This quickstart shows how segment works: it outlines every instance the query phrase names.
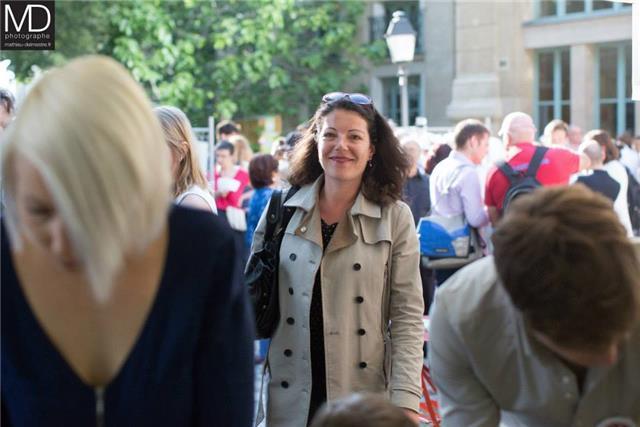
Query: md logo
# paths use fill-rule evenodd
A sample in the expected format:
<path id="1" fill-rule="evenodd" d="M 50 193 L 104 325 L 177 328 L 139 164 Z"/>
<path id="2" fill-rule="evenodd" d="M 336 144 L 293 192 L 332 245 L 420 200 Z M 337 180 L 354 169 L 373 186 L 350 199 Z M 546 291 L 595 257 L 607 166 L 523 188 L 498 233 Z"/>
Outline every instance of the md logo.
<path id="1" fill-rule="evenodd" d="M 54 1 L 2 1 L 0 8 L 0 48 L 8 50 L 53 50 L 55 46 L 55 6 Z"/>

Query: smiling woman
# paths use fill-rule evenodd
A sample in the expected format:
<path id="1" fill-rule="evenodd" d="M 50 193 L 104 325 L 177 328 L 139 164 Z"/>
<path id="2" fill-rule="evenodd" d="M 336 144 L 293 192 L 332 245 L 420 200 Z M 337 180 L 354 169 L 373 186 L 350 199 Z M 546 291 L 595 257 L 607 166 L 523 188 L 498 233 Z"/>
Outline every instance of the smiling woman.
<path id="1" fill-rule="evenodd" d="M 1 374 L 2 424 L 9 426 L 69 425 L 121 426 L 200 425 L 250 426 L 253 381 L 252 334 L 244 290 L 239 282 L 239 260 L 234 257 L 234 240 L 230 232 L 215 215 L 171 205 L 170 157 L 161 128 L 143 91 L 122 66 L 105 57 L 85 57 L 46 73 L 31 89 L 0 147 L 6 210 L 1 226 Z"/>
<path id="2" fill-rule="evenodd" d="M 419 260 L 418 245 L 412 215 L 407 205 L 400 201 L 407 161 L 393 132 L 366 95 L 338 93 L 326 94 L 306 134 L 296 146 L 291 163 L 290 183 L 301 187 L 284 205 L 295 210 L 281 244 L 279 295 L 281 320 L 273 336 L 268 358 L 271 374 L 268 390 L 267 424 L 271 426 L 308 425 L 317 410 L 323 403 L 356 391 L 382 393 L 416 419 L 421 392 L 420 387 L 423 329 L 422 323 L 423 301 L 418 266 Z M 261 249 L 266 223 L 264 215 L 255 233 L 253 251 Z"/>

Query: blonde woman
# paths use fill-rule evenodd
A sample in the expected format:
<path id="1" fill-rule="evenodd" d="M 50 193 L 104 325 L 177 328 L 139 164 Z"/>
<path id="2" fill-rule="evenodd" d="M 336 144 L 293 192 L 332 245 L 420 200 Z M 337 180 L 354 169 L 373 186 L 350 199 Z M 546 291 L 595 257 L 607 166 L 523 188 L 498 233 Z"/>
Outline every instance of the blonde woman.
<path id="1" fill-rule="evenodd" d="M 164 134 L 164 138 L 170 149 L 172 162 L 171 167 L 174 183 L 173 195 L 177 204 L 205 210 L 217 214 L 215 200 L 209 191 L 206 179 L 200 167 L 197 151 L 197 147 L 190 122 L 185 114 L 180 109 L 170 106 L 163 106 L 153 109 L 159 120 Z"/>
<path id="2" fill-rule="evenodd" d="M 3 424 L 18 426 L 67 425 L 72 426 L 170 425 L 193 426 L 250 426 L 253 407 L 253 365 L 251 326 L 231 234 L 217 216 L 178 206 L 171 208 L 170 156 L 150 103 L 142 89 L 119 64 L 107 57 L 84 57 L 45 74 L 30 91 L 0 147 L 6 207 L 1 240 L 2 313 L 1 386 Z"/>
<path id="3" fill-rule="evenodd" d="M 234 160 L 236 164 L 246 170 L 247 170 L 250 162 L 254 154 L 252 150 L 249 142 L 246 137 L 240 134 L 237 134 L 230 137 L 228 141 L 234 146 Z"/>

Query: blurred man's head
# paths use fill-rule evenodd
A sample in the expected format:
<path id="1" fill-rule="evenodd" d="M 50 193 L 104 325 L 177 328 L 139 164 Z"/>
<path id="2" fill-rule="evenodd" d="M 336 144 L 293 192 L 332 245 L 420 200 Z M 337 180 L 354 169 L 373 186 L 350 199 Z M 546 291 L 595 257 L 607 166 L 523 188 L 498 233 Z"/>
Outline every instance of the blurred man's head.
<path id="1" fill-rule="evenodd" d="M 498 135 L 502 137 L 504 143 L 507 148 L 517 143 L 524 142 L 533 143 L 535 136 L 536 128 L 531 117 L 525 113 L 521 112 L 515 112 L 507 114 L 504 119 Z"/>
<path id="2" fill-rule="evenodd" d="M 231 136 L 239 134 L 240 130 L 238 125 L 232 121 L 228 120 L 223 120 L 225 121 L 220 122 L 216 128 L 216 130 L 218 137 L 218 142 L 224 141 L 228 141 Z"/>
<path id="3" fill-rule="evenodd" d="M 410 175 L 415 175 L 416 170 L 417 170 L 422 151 L 420 144 L 414 139 L 406 139 L 402 141 L 402 147 L 409 161 L 410 167 Z"/>
<path id="4" fill-rule="evenodd" d="M 478 120 L 471 119 L 467 119 L 458 123 L 454 129 L 453 137 L 455 142 L 456 150 L 464 154 L 475 164 L 480 164 L 489 151 L 489 140 L 490 132 L 488 128 Z"/>
<path id="5" fill-rule="evenodd" d="M 13 95 L 8 90 L 0 88 L 0 134 L 5 130 L 11 121 L 14 113 L 15 107 L 15 101 Z"/>
<path id="6" fill-rule="evenodd" d="M 582 137 L 583 135 L 582 130 L 579 126 L 575 125 L 571 125 L 568 130 L 568 136 L 569 142 L 572 148 L 577 149 L 580 145 L 582 141 Z"/>
<path id="7" fill-rule="evenodd" d="M 606 365 L 616 362 L 619 347 L 633 328 L 637 326 L 640 313 L 640 262 L 609 200 L 583 186 L 540 188 L 530 195 L 517 199 L 507 213 L 493 235 L 495 263 L 501 281 L 515 307 L 521 312 L 533 336 L 540 342 L 563 359 L 580 366 Z"/>
<path id="8" fill-rule="evenodd" d="M 600 169 L 603 165 L 605 157 L 605 150 L 597 141 L 593 140 L 587 140 L 579 146 L 579 153 L 583 153 L 590 159 L 591 169 Z"/>

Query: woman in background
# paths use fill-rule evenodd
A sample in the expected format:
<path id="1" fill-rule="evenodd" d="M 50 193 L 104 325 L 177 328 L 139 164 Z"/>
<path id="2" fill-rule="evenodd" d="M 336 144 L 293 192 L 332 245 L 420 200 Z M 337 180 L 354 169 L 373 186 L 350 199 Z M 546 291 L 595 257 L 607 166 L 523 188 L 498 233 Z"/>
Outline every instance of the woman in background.
<path id="1" fill-rule="evenodd" d="M 190 122 L 186 116 L 180 109 L 170 106 L 162 106 L 153 109 L 159 120 L 164 134 L 165 141 L 170 149 L 171 157 L 171 169 L 173 177 L 173 194 L 176 204 L 200 209 L 217 214 L 215 200 L 209 189 L 204 175 L 200 167 L 196 143 Z"/>
<path id="2" fill-rule="evenodd" d="M 268 205 L 271 196 L 278 183 L 278 162 L 271 154 L 261 154 L 253 157 L 249 165 L 249 173 L 251 184 L 254 188 L 252 196 L 249 202 L 249 208 L 247 218 L 246 247 L 250 249 L 253 239 L 254 233 L 260 218 L 263 212 Z M 259 350 L 256 362 L 260 363 L 266 358 L 269 340 L 265 339 L 259 341 Z"/>
<path id="3" fill-rule="evenodd" d="M 47 72 L 29 92 L 0 149 L 6 211 L 1 238 L 1 416 L 3 426 L 206 426 L 217 425 L 249 427 L 253 417 L 252 320 L 231 233 L 218 217 L 205 212 L 172 205 L 170 157 L 162 131 L 144 91 L 120 64 L 109 58 L 96 56 L 76 59 L 64 67 Z"/>
<path id="4" fill-rule="evenodd" d="M 236 164 L 246 170 L 248 169 L 249 163 L 254 155 L 249 142 L 247 138 L 241 134 L 237 134 L 229 137 L 228 141 L 234 146 L 234 160 Z"/>
<path id="5" fill-rule="evenodd" d="M 620 184 L 620 190 L 614 202 L 614 210 L 617 214 L 626 230 L 629 237 L 633 237 L 633 231 L 630 218 L 628 206 L 628 190 L 629 180 L 626 169 L 619 159 L 620 155 L 619 151 L 608 132 L 600 129 L 596 129 L 588 132 L 584 137 L 584 141 L 595 140 L 599 145 L 605 149 L 605 157 L 603 169 L 615 180 Z"/>
<path id="6" fill-rule="evenodd" d="M 256 228 L 263 211 L 268 204 L 273 190 L 277 187 L 278 167 L 279 162 L 270 154 L 261 154 L 253 157 L 249 165 L 249 175 L 251 184 L 254 189 L 253 194 L 249 202 L 249 208 L 247 222 L 246 242 L 248 248 L 252 244 L 254 232 Z"/>

